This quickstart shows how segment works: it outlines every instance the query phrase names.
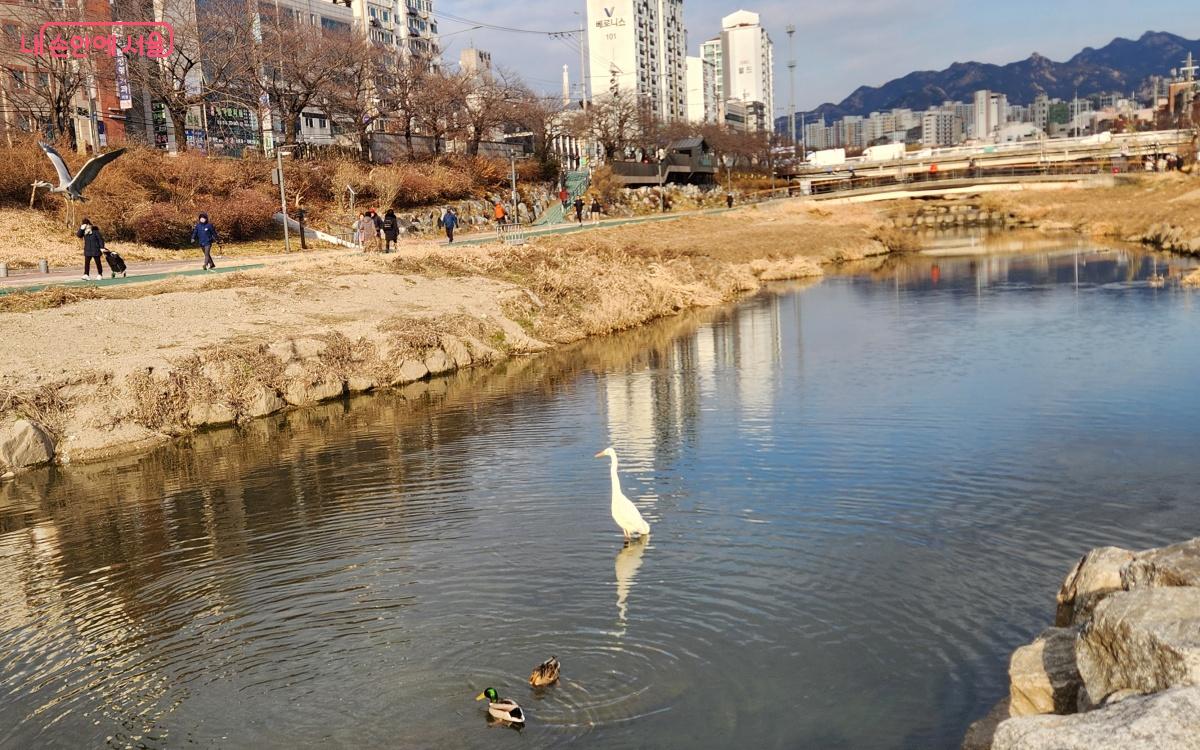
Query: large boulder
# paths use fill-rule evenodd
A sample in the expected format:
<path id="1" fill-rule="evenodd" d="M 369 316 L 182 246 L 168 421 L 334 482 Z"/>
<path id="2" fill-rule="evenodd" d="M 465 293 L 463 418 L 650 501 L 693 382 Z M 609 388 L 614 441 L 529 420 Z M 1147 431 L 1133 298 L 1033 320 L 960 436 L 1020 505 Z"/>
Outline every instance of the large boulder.
<path id="1" fill-rule="evenodd" d="M 1010 705 L 1009 698 L 1004 698 L 995 705 L 985 717 L 971 724 L 968 728 L 961 746 L 961 750 L 989 750 L 993 747 L 994 735 L 999 725 L 1010 717 Z"/>
<path id="2" fill-rule="evenodd" d="M 1076 663 L 1075 645 L 1076 631 L 1070 628 L 1048 628 L 1034 642 L 1015 651 L 1010 662 L 1010 714 L 1014 716 L 1055 713 L 1060 714 L 1073 713 L 1076 709 L 1081 680 Z"/>
<path id="3" fill-rule="evenodd" d="M 1187 587 L 1147 588 L 1113 594 L 1099 603 L 1076 643 L 1076 658 L 1083 686 L 1080 696 L 1080 707 L 1086 709 L 1100 704 L 1105 698 L 1118 691 L 1127 690 L 1150 693 L 1177 687 L 1200 684 L 1200 589 Z"/>
<path id="4" fill-rule="evenodd" d="M 190 405 L 187 415 L 187 423 L 196 428 L 202 428 L 222 426 L 231 424 L 236 421 L 236 414 L 231 407 L 223 403 L 198 403 Z"/>
<path id="5" fill-rule="evenodd" d="M 1192 750 L 1200 746 L 1200 688 L 1188 687 L 1176 689 L 1150 696 L 1129 698 L 1096 711 L 1068 716 L 1031 716 L 1008 719 L 998 726 L 993 739 L 992 750 Z"/>
<path id="6" fill-rule="evenodd" d="M 1182 543 L 1137 553 L 1120 574 L 1124 588 L 1130 589 L 1143 587 L 1200 586 L 1200 537 Z"/>
<path id="7" fill-rule="evenodd" d="M 1132 551 L 1115 547 L 1102 547 L 1090 551 L 1081 558 L 1067 576 L 1057 595 L 1056 627 L 1065 627 L 1083 622 L 1100 599 L 1109 594 L 1123 589 L 1122 568 L 1136 556 Z"/>
<path id="8" fill-rule="evenodd" d="M 0 473 L 14 472 L 48 463 L 54 458 L 55 445 L 47 430 L 36 423 L 26 419 L 19 419 L 0 426 Z"/>
<path id="9" fill-rule="evenodd" d="M 430 375 L 441 375 L 454 369 L 454 363 L 441 348 L 430 353 L 423 362 Z"/>
<path id="10" fill-rule="evenodd" d="M 393 386 L 397 386 L 402 385 L 423 379 L 429 375 L 429 370 L 423 361 L 417 360 L 406 360 L 401 365 L 391 384 Z"/>
<path id="11" fill-rule="evenodd" d="M 283 409 L 286 405 L 275 390 L 263 385 L 257 385 L 248 395 L 244 403 L 244 412 L 245 416 L 253 418 L 267 415 Z"/>
<path id="12" fill-rule="evenodd" d="M 321 382 L 313 383 L 302 380 L 298 381 L 293 381 L 288 384 L 284 393 L 284 397 L 287 403 L 294 406 L 304 406 L 340 397 L 343 393 L 344 388 L 341 380 L 329 379 Z"/>

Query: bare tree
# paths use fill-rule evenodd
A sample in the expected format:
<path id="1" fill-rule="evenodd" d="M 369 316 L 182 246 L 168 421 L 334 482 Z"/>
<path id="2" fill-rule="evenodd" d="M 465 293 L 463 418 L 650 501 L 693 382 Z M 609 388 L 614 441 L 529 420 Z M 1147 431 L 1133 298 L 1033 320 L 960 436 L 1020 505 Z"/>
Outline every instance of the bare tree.
<path id="1" fill-rule="evenodd" d="M 359 37 L 345 40 L 343 67 L 333 75 L 326 100 L 326 109 L 331 121 L 339 117 L 351 124 L 363 159 L 371 160 L 371 143 L 370 134 L 376 121 L 392 114 L 396 105 L 395 100 L 396 78 L 399 73 L 398 61 L 394 54 L 363 38 Z"/>
<path id="2" fill-rule="evenodd" d="M 160 60 L 137 60 L 129 66 L 131 83 L 140 86 L 156 101 L 161 102 L 171 120 L 177 151 L 187 150 L 187 115 L 193 108 L 217 101 L 234 101 L 250 106 L 253 65 L 243 52 L 253 45 L 253 38 L 245 19 L 246 9 L 244 0 L 205 0 L 199 19 L 195 0 L 159 0 L 158 10 L 163 20 L 172 24 L 174 31 L 174 53 Z"/>
<path id="3" fill-rule="evenodd" d="M 537 95 L 528 89 L 521 89 L 518 93 L 513 114 L 513 121 L 532 134 L 534 157 L 543 164 L 550 164 L 554 160 L 551 145 L 553 138 L 566 130 L 567 118 L 561 98 L 557 96 L 543 97 Z"/>
<path id="4" fill-rule="evenodd" d="M 250 53 L 261 56 L 262 75 L 250 76 L 256 89 L 267 96 L 282 122 L 284 142 L 295 143 L 298 139 L 300 120 L 305 110 L 311 108 L 326 109 L 338 77 L 343 74 L 348 59 L 357 42 L 349 33 L 324 31 L 317 27 L 295 22 L 290 18 L 271 17 L 262 23 L 262 44 L 258 49 L 248 46 Z"/>
<path id="5" fill-rule="evenodd" d="M 430 67 L 425 61 L 410 56 L 403 59 L 394 66 L 394 74 L 385 79 L 385 91 L 383 95 L 389 103 L 390 118 L 399 125 L 399 130 L 404 136 L 409 159 L 415 158 L 414 136 L 419 129 L 418 114 L 420 107 L 421 93 L 425 84 L 425 78 L 430 74 Z"/>
<path id="6" fill-rule="evenodd" d="M 523 99 L 521 86 L 513 73 L 502 70 L 475 75 L 461 75 L 457 77 L 462 93 L 459 98 L 461 111 L 459 122 L 466 138 L 466 154 L 477 155 L 482 141 L 502 126 L 513 122 L 517 114 L 518 106 Z"/>
<path id="7" fill-rule="evenodd" d="M 627 147 L 636 145 L 641 135 L 641 127 L 644 115 L 639 106 L 636 93 L 627 89 L 614 88 L 609 93 L 596 97 L 586 110 L 576 113 L 570 124 L 573 134 L 580 138 L 592 138 L 599 142 L 610 157 L 620 154 Z"/>
<path id="8" fill-rule="evenodd" d="M 62 21 L 77 21 L 77 12 L 58 8 L 48 1 L 22 7 L 20 14 L 5 20 L 5 49 L 0 52 L 0 71 L 7 109 L 19 116 L 27 128 L 34 131 L 48 130 L 56 135 L 68 137 L 75 144 L 73 100 L 86 86 L 89 69 L 85 62 L 71 57 L 59 57 L 50 54 L 49 44 L 57 38 L 55 30 L 42 34 L 40 27 L 47 22 Z"/>
<path id="9" fill-rule="evenodd" d="M 463 107 L 464 92 L 461 78 L 438 70 L 430 70 L 422 76 L 421 83 L 412 93 L 412 111 L 415 121 L 422 133 L 432 139 L 434 154 L 440 153 L 445 137 L 460 127 L 460 117 Z"/>

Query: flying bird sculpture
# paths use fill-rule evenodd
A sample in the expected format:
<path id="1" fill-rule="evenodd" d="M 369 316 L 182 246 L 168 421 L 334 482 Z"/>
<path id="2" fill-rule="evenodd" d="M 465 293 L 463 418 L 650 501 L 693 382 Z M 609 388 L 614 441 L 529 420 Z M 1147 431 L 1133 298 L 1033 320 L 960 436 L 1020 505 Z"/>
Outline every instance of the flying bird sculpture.
<path id="1" fill-rule="evenodd" d="M 86 162 L 76 175 L 72 176 L 63 158 L 53 147 L 45 143 L 38 143 L 53 164 L 58 176 L 59 184 L 55 186 L 48 182 L 38 180 L 33 183 L 33 195 L 31 195 L 31 207 L 38 188 L 48 188 L 51 193 L 63 193 L 68 201 L 84 201 L 83 192 L 96 178 L 104 167 L 124 153 L 125 149 L 119 149 L 96 156 Z"/>

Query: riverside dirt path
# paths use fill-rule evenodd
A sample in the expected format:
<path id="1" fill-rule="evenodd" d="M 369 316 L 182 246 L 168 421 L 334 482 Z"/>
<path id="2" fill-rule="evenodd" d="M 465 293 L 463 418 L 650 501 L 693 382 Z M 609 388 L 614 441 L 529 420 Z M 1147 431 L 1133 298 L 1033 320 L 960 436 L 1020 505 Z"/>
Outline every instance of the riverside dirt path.
<path id="1" fill-rule="evenodd" d="M 83 280 L 77 267 L 53 267 L 48 274 L 33 270 L 22 270 L 0 278 L 0 296 L 14 292 L 35 291 L 51 286 L 84 287 L 105 287 L 159 281 L 178 276 L 202 276 L 260 269 L 274 264 L 361 255 L 363 251 L 342 249 L 311 249 L 283 253 L 251 256 L 217 255 L 218 266 L 213 273 L 196 267 L 200 260 L 196 258 L 174 261 L 131 262 L 124 277 L 112 278 L 108 275 L 101 280 Z M 564 222 L 556 225 L 525 229 L 524 234 L 527 239 L 608 229 L 629 225 L 650 223 L 726 213 L 734 209 L 719 208 L 630 217 L 604 219 L 595 223 L 586 220 L 583 224 Z M 454 246 L 474 246 L 497 241 L 498 235 L 490 228 L 458 236 Z M 434 248 L 451 246 L 446 240 L 419 238 L 404 241 L 399 248 L 399 253 L 427 251 Z"/>

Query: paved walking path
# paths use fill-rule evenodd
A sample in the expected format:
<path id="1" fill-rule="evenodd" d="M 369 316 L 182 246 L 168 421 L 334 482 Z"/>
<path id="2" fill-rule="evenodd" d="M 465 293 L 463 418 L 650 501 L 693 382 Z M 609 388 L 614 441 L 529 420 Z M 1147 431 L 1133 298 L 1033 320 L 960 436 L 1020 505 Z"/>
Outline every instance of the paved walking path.
<path id="1" fill-rule="evenodd" d="M 213 271 L 204 271 L 196 266 L 201 262 L 196 258 L 174 261 L 133 262 L 128 268 L 126 277 L 81 280 L 79 267 L 55 267 L 46 275 L 34 270 L 22 270 L 0 279 L 0 296 L 11 293 L 37 291 L 52 286 L 83 287 L 88 286 L 103 287 L 156 281 L 178 276 L 185 277 L 259 269 L 276 263 L 352 254 L 362 251 L 338 249 L 334 250 L 313 250 L 271 255 L 233 257 L 217 256 L 218 267 Z M 714 208 L 602 220 L 596 224 L 586 219 L 583 224 L 571 223 L 526 228 L 525 234 L 527 238 L 578 233 L 597 229 L 724 213 L 731 209 Z M 453 245 L 479 245 L 497 241 L 497 235 L 494 226 L 459 236 Z M 446 247 L 448 243 L 444 239 L 437 241 L 420 240 L 420 245 Z M 399 245 L 401 251 L 415 248 L 417 241 Z"/>

